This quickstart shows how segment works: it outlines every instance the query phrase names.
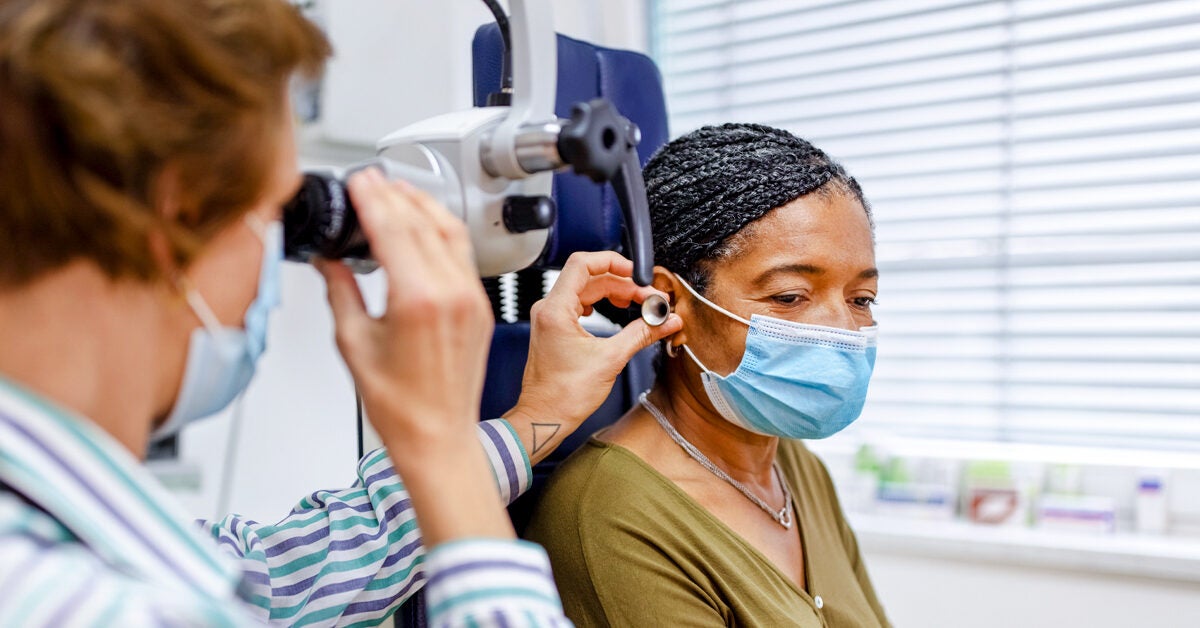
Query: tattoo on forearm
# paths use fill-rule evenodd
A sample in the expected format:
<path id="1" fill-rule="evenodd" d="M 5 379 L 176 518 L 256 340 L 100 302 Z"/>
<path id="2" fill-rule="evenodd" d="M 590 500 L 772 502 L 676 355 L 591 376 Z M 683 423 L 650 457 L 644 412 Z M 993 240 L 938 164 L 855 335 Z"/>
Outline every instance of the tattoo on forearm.
<path id="1" fill-rule="evenodd" d="M 552 441 L 554 437 L 561 428 L 561 424 L 547 423 L 532 423 L 533 445 L 533 454 L 537 453 Z"/>

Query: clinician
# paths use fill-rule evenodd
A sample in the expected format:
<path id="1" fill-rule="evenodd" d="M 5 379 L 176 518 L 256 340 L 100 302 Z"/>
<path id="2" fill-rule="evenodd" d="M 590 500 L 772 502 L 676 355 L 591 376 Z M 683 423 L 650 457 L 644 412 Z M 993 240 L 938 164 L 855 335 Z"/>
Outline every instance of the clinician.
<path id="1" fill-rule="evenodd" d="M 423 584 L 427 589 L 432 625 L 551 625 L 565 623 L 542 549 L 515 539 L 502 506 L 528 486 L 531 466 L 550 446 L 529 457 L 532 421 L 562 423 L 555 445 L 601 403 L 618 371 L 634 352 L 680 329 L 675 317 L 654 331 L 638 321 L 610 340 L 593 338 L 577 324 L 579 315 L 596 300 L 640 301 L 653 292 L 630 282 L 631 263 L 609 252 L 573 257 L 537 312 L 522 398 L 506 419 L 477 423 L 491 319 L 463 226 L 427 196 L 370 172 L 353 178 L 350 188 L 374 253 L 389 274 L 387 311 L 380 319 L 368 316 L 352 276 L 342 264 L 322 263 L 339 344 L 375 428 L 387 447 L 361 460 L 356 485 L 344 491 L 316 491 L 279 523 L 262 524 L 232 516 L 196 527 L 140 464 L 152 433 L 172 431 L 227 404 L 246 386 L 265 344 L 267 315 L 279 299 L 280 211 L 299 183 L 286 88 L 293 71 L 318 72 L 329 50 L 321 34 L 283 0 L 11 0 L 0 5 L 0 625 L 242 625 L 270 621 L 298 625 L 375 625 Z"/>

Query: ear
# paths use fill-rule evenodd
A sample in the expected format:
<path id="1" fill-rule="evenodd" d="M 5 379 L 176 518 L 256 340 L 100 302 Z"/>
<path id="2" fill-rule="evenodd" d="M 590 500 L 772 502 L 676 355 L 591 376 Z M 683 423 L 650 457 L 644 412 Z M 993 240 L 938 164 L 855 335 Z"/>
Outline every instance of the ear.
<path id="1" fill-rule="evenodd" d="M 160 227 L 152 227 L 146 235 L 148 247 L 153 260 L 159 270 L 160 276 L 168 279 L 176 274 L 179 270 L 173 248 L 164 230 Z"/>
<path id="2" fill-rule="evenodd" d="M 181 271 L 175 249 L 166 229 L 178 219 L 181 209 L 181 183 L 178 169 L 173 165 L 168 164 L 158 173 L 151 187 L 150 200 L 153 211 L 158 219 L 147 231 L 147 245 L 153 260 L 161 275 L 168 280 Z"/>
<path id="3" fill-rule="evenodd" d="M 177 163 L 172 162 L 164 165 L 155 176 L 150 188 L 150 200 L 153 205 L 152 209 L 160 218 L 166 221 L 174 221 L 178 219 L 181 211 L 183 198 L 182 193 L 183 186 L 180 169 Z"/>
<path id="4" fill-rule="evenodd" d="M 666 294 L 672 311 L 679 314 L 684 324 L 682 329 L 666 339 L 672 348 L 678 347 L 688 341 L 686 336 L 688 317 L 684 312 L 690 309 L 690 296 L 672 271 L 662 266 L 655 266 L 652 285 L 656 289 Z M 685 301 L 681 310 L 681 298 Z"/>

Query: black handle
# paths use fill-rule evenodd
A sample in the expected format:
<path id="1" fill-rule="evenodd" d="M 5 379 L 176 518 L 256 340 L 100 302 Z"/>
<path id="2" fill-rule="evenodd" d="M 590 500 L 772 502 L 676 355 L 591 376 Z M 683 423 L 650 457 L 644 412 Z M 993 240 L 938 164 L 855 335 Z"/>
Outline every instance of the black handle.
<path id="1" fill-rule="evenodd" d="M 571 118 L 564 126 L 558 140 L 559 153 L 565 163 L 570 164 L 576 173 L 587 176 L 597 182 L 610 181 L 616 194 L 624 221 L 628 255 L 634 263 L 633 279 L 638 285 L 647 286 L 652 282 L 654 261 L 651 226 L 644 182 L 636 147 L 640 140 L 640 132 L 637 126 L 619 114 L 609 101 L 603 98 L 573 105 Z"/>
<path id="2" fill-rule="evenodd" d="M 652 232 L 644 181 L 635 145 L 630 147 L 616 175 L 611 182 L 621 207 L 625 225 L 629 256 L 634 262 L 633 278 L 636 284 L 646 287 L 652 283 L 654 262 Z"/>

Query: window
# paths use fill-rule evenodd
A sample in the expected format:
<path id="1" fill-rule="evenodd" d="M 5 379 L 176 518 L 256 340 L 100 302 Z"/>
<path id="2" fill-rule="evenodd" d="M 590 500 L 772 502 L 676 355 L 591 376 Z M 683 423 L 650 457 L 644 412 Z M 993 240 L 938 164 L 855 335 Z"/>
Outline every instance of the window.
<path id="1" fill-rule="evenodd" d="M 871 1 L 727 0 L 658 0 L 652 3 L 652 46 L 664 77 L 675 136 L 707 123 L 753 121 L 786 128 L 826 150 L 857 176 L 874 207 L 881 275 L 879 360 L 867 408 L 857 428 L 907 436 L 1200 451 L 1200 4 L 1194 0 L 1156 1 L 1044 0 L 875 0 Z"/>

